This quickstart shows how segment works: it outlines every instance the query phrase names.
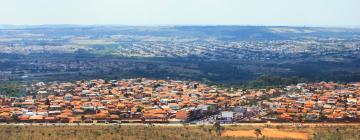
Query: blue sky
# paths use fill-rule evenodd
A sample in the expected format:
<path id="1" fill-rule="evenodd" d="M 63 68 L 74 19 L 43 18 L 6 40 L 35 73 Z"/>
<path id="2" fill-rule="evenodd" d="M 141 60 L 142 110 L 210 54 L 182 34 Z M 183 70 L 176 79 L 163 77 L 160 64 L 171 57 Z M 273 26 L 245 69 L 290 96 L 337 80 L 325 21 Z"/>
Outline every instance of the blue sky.
<path id="1" fill-rule="evenodd" d="M 0 24 L 110 24 L 133 25 L 232 25 L 291 25 L 300 26 L 305 25 L 312 26 L 341 26 L 360 25 L 360 0 L 0 0 Z"/>

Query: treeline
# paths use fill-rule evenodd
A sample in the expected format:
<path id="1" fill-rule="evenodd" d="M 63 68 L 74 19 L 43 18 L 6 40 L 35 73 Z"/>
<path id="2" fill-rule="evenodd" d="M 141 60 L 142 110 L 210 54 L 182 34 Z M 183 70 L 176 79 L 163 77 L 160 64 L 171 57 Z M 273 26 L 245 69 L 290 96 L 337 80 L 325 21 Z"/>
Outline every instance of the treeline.
<path id="1" fill-rule="evenodd" d="M 17 82 L 0 82 L 0 96 L 13 97 L 17 97 L 21 96 L 25 94 L 25 90 L 21 83 Z"/>
<path id="2" fill-rule="evenodd" d="M 288 85 L 300 83 L 308 81 L 306 79 L 294 76 L 292 77 L 283 77 L 267 75 L 263 75 L 253 80 L 252 80 L 248 82 L 244 86 L 244 87 L 249 88 L 267 88 L 276 87 L 280 87 Z"/>

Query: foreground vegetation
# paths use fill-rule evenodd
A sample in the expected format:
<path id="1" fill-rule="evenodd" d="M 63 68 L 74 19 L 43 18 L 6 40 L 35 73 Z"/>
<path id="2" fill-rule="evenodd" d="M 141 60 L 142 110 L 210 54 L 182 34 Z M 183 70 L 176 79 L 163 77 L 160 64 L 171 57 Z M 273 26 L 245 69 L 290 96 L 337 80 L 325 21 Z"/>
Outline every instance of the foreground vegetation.
<path id="1" fill-rule="evenodd" d="M 83 139 L 106 140 L 154 140 L 152 139 L 166 140 L 170 139 L 174 140 L 179 139 L 220 139 L 220 137 L 212 129 L 204 128 L 203 129 L 196 127 L 170 127 L 148 126 L 0 126 L 0 139 L 14 140 L 29 139 L 34 139 L 44 140 L 48 139 L 57 140 L 74 140 Z"/>
<path id="2" fill-rule="evenodd" d="M 267 129 L 279 130 L 285 133 L 297 132 L 306 133 L 309 135 L 309 139 L 322 140 L 355 140 L 360 139 L 359 126 L 291 126 L 286 126 L 282 125 L 274 126 L 267 125 L 261 126 L 251 126 L 253 125 L 245 126 L 238 126 L 234 125 L 230 126 L 221 126 L 220 135 L 217 128 L 213 126 L 134 126 L 113 126 L 115 125 L 107 126 L 29 126 L 24 126 L 2 125 L 0 128 L 0 139 L 15 140 L 29 139 L 38 140 L 45 140 L 49 139 L 56 140 L 61 140 L 65 139 L 68 140 L 89 139 L 100 140 L 104 139 L 111 140 L 151 140 L 155 139 L 162 140 L 169 140 L 167 139 L 176 140 L 182 139 L 195 140 L 201 140 L 224 139 L 230 140 L 239 139 L 258 139 L 255 137 L 242 137 L 224 136 L 223 133 L 230 131 L 234 131 L 249 130 L 261 140 L 263 139 L 267 140 L 278 139 L 260 135 L 262 130 Z M 290 138 L 282 138 L 286 140 Z"/>

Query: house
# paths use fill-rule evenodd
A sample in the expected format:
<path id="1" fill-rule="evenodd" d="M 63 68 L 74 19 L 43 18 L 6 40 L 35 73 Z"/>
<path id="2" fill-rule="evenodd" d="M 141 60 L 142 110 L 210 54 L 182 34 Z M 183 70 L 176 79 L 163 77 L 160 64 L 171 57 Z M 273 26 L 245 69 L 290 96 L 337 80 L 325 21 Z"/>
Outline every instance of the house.
<path id="1" fill-rule="evenodd" d="M 189 114 L 190 114 L 188 110 L 180 110 L 176 112 L 176 119 L 178 119 L 184 121 L 188 120 L 189 118 Z"/>
<path id="2" fill-rule="evenodd" d="M 71 101 L 73 97 L 74 96 L 70 94 L 66 94 L 64 97 L 64 100 L 67 101 Z"/>
<path id="3" fill-rule="evenodd" d="M 19 121 L 24 122 L 30 122 L 29 118 L 31 117 L 26 115 L 22 115 L 18 117 Z"/>
<path id="4" fill-rule="evenodd" d="M 50 123 L 54 123 L 58 121 L 56 117 L 45 117 L 44 120 L 45 122 Z"/>
<path id="5" fill-rule="evenodd" d="M 288 110 L 285 108 L 277 108 L 276 111 L 277 113 L 281 114 L 286 112 Z"/>
<path id="6" fill-rule="evenodd" d="M 284 113 L 280 115 L 280 119 L 287 120 L 288 121 L 293 119 L 290 114 L 286 113 Z"/>
<path id="7" fill-rule="evenodd" d="M 221 115 L 220 121 L 223 122 L 227 123 L 228 122 L 232 122 L 234 118 L 234 115 L 235 113 L 231 111 L 223 111 L 222 110 Z"/>
<path id="8" fill-rule="evenodd" d="M 29 119 L 30 121 L 35 122 L 44 122 L 45 120 L 44 121 L 44 116 L 40 115 L 33 115 L 35 116 L 30 116 Z"/>

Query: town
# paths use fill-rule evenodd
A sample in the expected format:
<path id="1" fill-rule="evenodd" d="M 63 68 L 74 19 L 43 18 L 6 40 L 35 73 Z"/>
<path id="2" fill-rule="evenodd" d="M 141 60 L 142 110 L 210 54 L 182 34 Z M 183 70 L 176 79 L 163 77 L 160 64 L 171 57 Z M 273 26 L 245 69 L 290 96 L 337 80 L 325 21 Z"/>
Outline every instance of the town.
<path id="1" fill-rule="evenodd" d="M 195 81 L 208 81 L 220 84 L 235 85 L 246 85 L 250 81 L 255 80 L 264 74 L 276 77 L 289 78 L 298 78 L 292 82 L 273 86 L 294 84 L 304 82 L 326 81 L 355 82 L 360 80 L 360 59 L 359 55 L 360 45 L 360 30 L 356 28 L 341 28 L 274 26 L 151 26 L 147 27 L 125 26 L 44 26 L 0 26 L 0 82 L 23 82 L 42 81 L 46 82 L 55 81 L 64 81 L 100 79 L 113 79 L 142 77 L 154 79 L 169 79 Z"/>
<path id="2" fill-rule="evenodd" d="M 47 123 L 167 123 L 211 124 L 216 122 L 227 123 L 256 122 L 328 122 L 334 121 L 339 122 L 354 121 L 358 121 L 360 116 L 360 83 L 353 83 L 343 84 L 331 82 L 309 83 L 301 83 L 294 85 L 290 85 L 283 88 L 253 89 L 245 89 L 223 88 L 208 85 L 193 81 L 163 80 L 154 80 L 142 78 L 134 79 L 112 80 L 96 79 L 98 80 L 84 80 L 73 82 L 37 82 L 26 86 L 26 96 L 22 97 L 8 97 L 2 96 L 0 102 L 0 122 Z"/>
<path id="3" fill-rule="evenodd" d="M 17 0 L 1 0 L 0 8 L 0 140 L 195 140 L 282 140 L 286 139 L 309 140 L 360 140 L 360 0 L 292 0 L 195 0 L 65 0 L 57 1 L 35 0 L 31 1 Z"/>

